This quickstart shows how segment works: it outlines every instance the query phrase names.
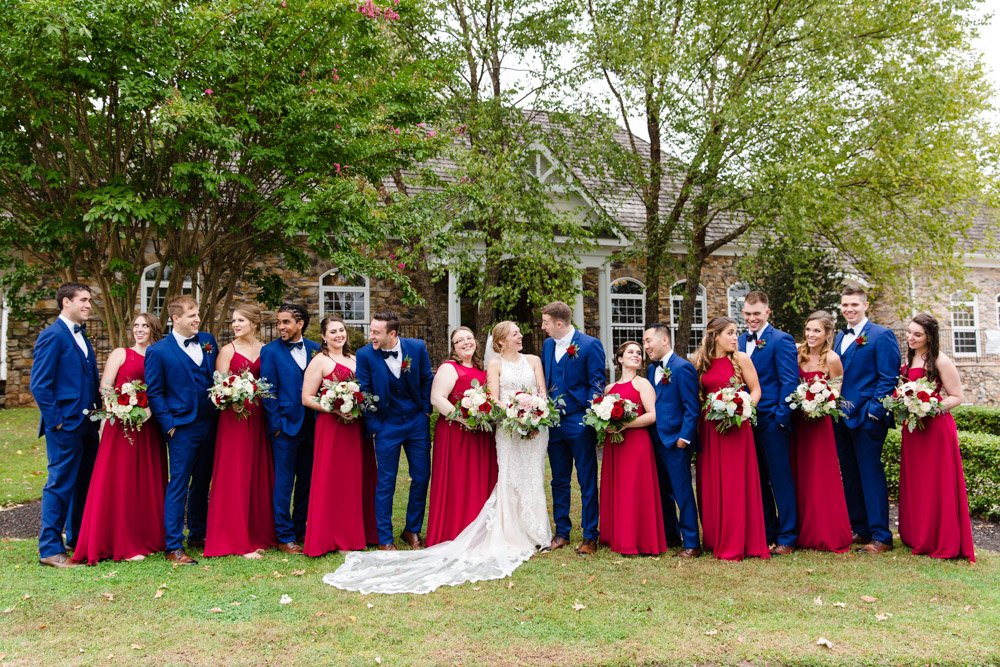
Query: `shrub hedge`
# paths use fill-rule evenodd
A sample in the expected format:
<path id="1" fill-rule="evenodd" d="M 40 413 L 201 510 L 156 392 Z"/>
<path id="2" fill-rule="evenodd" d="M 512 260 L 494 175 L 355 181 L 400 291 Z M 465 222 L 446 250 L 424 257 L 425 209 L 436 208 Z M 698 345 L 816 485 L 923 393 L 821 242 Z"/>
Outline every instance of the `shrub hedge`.
<path id="1" fill-rule="evenodd" d="M 983 406 L 958 406 L 951 411 L 959 431 L 970 431 L 990 434 L 996 436 L 1000 436 L 1000 408 Z"/>
<path id="2" fill-rule="evenodd" d="M 970 512 L 973 516 L 993 521 L 1000 521 L 1000 435 L 959 430 L 959 442 L 968 493 Z M 901 434 L 899 429 L 889 431 L 882 454 L 882 459 L 885 466 L 890 496 L 898 497 L 899 483 Z"/>

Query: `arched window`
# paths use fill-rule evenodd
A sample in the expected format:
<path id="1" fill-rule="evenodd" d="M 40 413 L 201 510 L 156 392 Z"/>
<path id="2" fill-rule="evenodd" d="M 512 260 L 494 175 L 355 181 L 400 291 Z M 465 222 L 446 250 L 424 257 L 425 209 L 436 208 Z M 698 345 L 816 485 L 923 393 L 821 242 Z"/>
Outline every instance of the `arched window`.
<path id="1" fill-rule="evenodd" d="M 335 269 L 325 273 L 320 277 L 319 284 L 320 297 L 319 302 L 320 319 L 331 314 L 339 315 L 347 325 L 364 326 L 369 323 L 369 281 L 366 277 L 348 278 Z"/>
<path id="2" fill-rule="evenodd" d="M 156 279 L 160 264 L 154 263 L 144 269 L 140 286 L 140 312 L 149 312 L 159 316 L 165 307 L 168 289 L 168 284 L 173 271 L 172 267 L 168 266 L 164 267 L 158 288 Z M 193 290 L 193 280 L 189 277 L 184 280 L 181 290 L 181 294 L 191 294 Z M 168 328 L 171 322 L 168 317 Z"/>
<path id="3" fill-rule="evenodd" d="M 645 287 L 642 283 L 632 278 L 621 278 L 611 283 L 610 288 L 611 327 L 612 354 L 621 343 L 630 340 L 641 342 L 644 329 L 644 316 L 646 292 Z"/>
<path id="4" fill-rule="evenodd" d="M 952 294 L 951 304 L 949 309 L 952 329 L 952 337 L 953 353 L 957 355 L 966 354 L 974 355 L 979 353 L 979 339 L 977 309 L 974 295 L 961 294 Z"/>
<path id="5" fill-rule="evenodd" d="M 749 284 L 742 282 L 737 282 L 730 286 L 727 291 L 729 316 L 737 321 L 739 330 L 741 331 L 746 329 L 746 325 L 742 313 L 745 298 L 750 291 Z"/>
<path id="6" fill-rule="evenodd" d="M 707 322 L 706 317 L 706 291 L 704 286 L 699 284 L 693 315 L 692 328 L 688 349 L 685 354 L 691 354 L 697 350 L 704 335 Z M 683 303 L 686 281 L 680 281 L 671 286 L 671 322 L 672 334 L 675 339 L 677 328 L 680 322 L 681 311 Z"/>

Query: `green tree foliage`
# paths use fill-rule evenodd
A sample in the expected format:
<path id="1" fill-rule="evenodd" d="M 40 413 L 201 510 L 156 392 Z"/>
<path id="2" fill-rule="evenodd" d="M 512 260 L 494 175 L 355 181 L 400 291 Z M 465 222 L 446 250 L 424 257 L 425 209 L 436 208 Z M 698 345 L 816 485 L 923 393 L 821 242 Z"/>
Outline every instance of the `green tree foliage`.
<path id="1" fill-rule="evenodd" d="M 649 148 L 631 147 L 641 160 L 628 179 L 646 207 L 645 247 L 650 316 L 655 316 L 661 279 L 679 273 L 688 286 L 676 346 L 686 348 L 696 292 L 705 258 L 757 228 L 762 233 L 794 229 L 814 235 L 841 252 L 857 272 L 880 284 L 885 293 L 904 299 L 911 272 L 930 273 L 937 280 L 961 280 L 961 242 L 979 203 L 995 204 L 997 189 L 987 167 L 996 164 L 997 141 L 982 119 L 991 93 L 970 42 L 977 28 L 974 0 L 947 0 L 930 4 L 921 0 L 793 0 L 787 1 L 581 0 L 590 23 L 584 63 L 611 88 L 611 101 L 623 122 L 640 116 L 650 139 Z"/>
<path id="2" fill-rule="evenodd" d="M 219 328 L 241 279 L 258 285 L 269 302 L 278 298 L 284 286 L 276 269 L 305 270 L 308 248 L 333 262 L 344 272 L 399 279 L 396 266 L 380 258 L 388 236 L 402 237 L 378 196 L 383 179 L 395 170 L 432 156 L 438 144 L 417 126 L 435 117 L 442 78 L 439 62 L 415 57 L 405 49 L 405 38 L 424 29 L 426 18 L 419 3 L 352 4 L 330 0 L 207 1 L 178 3 L 162 0 L 13 0 L 0 4 L 0 265 L 23 277 L 25 264 L 47 276 L 82 279 L 98 286 L 104 315 L 116 343 L 123 340 L 136 303 L 141 270 L 153 261 L 172 270 L 164 283 L 169 297 L 179 293 L 184 280 L 191 280 L 210 328 Z"/>

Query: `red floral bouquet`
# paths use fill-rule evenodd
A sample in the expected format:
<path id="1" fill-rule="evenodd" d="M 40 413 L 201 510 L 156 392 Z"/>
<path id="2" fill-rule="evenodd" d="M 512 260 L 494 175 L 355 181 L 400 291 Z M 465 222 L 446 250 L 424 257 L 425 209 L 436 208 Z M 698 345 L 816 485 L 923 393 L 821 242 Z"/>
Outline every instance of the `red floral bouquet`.
<path id="1" fill-rule="evenodd" d="M 611 443 L 621 443 L 624 439 L 623 430 L 627 424 L 635 420 L 638 415 L 638 405 L 632 401 L 623 398 L 617 393 L 594 397 L 585 413 L 583 423 L 594 428 L 600 441 L 609 438 Z"/>

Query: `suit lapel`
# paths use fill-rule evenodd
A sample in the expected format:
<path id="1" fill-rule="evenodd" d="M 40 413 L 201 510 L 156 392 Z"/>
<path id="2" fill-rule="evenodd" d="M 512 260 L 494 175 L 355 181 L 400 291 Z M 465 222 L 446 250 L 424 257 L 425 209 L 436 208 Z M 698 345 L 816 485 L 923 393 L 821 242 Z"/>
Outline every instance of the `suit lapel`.
<path id="1" fill-rule="evenodd" d="M 856 337 L 854 341 L 849 346 L 842 356 L 842 361 L 845 371 L 853 360 L 854 357 L 859 347 L 858 342 L 857 342 L 859 338 L 866 335 L 871 325 L 871 321 L 869 320 Z M 842 342 L 843 333 L 841 333 L 838 338 Z"/>
<path id="2" fill-rule="evenodd" d="M 68 342 L 76 352 L 83 368 L 86 369 L 88 366 L 88 360 L 83 351 L 77 343 L 73 333 L 63 320 L 57 318 L 57 321 L 64 336 L 68 341 Z M 92 358 L 93 353 L 92 348 L 91 349 L 88 341 L 87 343 Z"/>
<path id="3" fill-rule="evenodd" d="M 194 370 L 197 368 L 192 359 L 185 353 L 171 331 L 167 336 L 169 342 L 168 344 L 173 351 L 177 358 L 178 363 L 185 369 L 189 377 L 193 380 L 195 379 Z"/>
<path id="4" fill-rule="evenodd" d="M 555 346 L 554 339 L 550 338 L 547 339 L 553 342 L 549 345 L 547 340 L 545 345 L 543 343 L 545 357 L 543 365 L 546 387 L 551 387 L 551 377 L 554 360 L 554 350 Z"/>

